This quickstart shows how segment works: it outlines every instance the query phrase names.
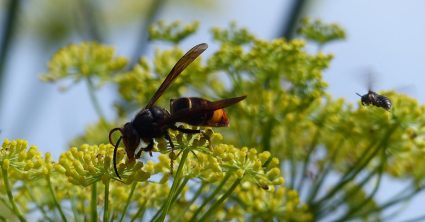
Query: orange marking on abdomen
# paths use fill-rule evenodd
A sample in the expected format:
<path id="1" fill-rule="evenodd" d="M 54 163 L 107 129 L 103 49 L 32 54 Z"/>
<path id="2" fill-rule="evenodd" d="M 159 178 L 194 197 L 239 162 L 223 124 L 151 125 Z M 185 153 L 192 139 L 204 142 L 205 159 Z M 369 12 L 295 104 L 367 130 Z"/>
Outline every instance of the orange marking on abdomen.
<path id="1" fill-rule="evenodd" d="M 228 126 L 229 122 L 228 121 L 227 115 L 224 110 L 225 109 L 217 109 L 219 110 L 215 110 L 212 116 L 208 121 L 209 125 L 220 126 Z"/>

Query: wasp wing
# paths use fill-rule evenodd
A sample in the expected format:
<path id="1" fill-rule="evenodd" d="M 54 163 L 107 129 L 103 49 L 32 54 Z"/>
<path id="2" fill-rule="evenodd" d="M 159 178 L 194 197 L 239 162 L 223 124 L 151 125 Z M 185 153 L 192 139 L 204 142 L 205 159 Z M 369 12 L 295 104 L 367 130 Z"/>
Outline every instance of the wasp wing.
<path id="1" fill-rule="evenodd" d="M 209 47 L 206 43 L 202 43 L 195 46 L 186 53 L 174 66 L 170 72 L 155 93 L 146 106 L 145 109 L 151 108 L 155 103 L 158 99 L 175 79 L 186 67 L 190 64 L 201 54 Z"/>
<path id="2" fill-rule="evenodd" d="M 208 102 L 207 104 L 194 108 L 189 108 L 183 109 L 173 114 L 167 123 L 172 123 L 179 122 L 185 119 L 190 118 L 191 115 L 194 115 L 205 112 L 213 111 L 227 107 L 237 103 L 245 99 L 247 97 L 245 96 L 239 96 L 241 97 L 237 97 L 225 99 L 217 101 Z"/>

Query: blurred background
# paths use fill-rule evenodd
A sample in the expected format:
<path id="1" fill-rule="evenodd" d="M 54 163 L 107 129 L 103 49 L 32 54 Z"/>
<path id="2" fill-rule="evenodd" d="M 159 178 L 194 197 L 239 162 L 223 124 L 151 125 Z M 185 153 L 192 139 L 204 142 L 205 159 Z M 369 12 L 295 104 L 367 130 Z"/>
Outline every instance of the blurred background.
<path id="1" fill-rule="evenodd" d="M 181 46 L 185 51 L 197 43 L 205 42 L 210 45 L 207 56 L 216 49 L 209 33 L 212 27 L 228 27 L 230 22 L 235 21 L 239 27 L 245 27 L 258 37 L 266 39 L 272 39 L 281 37 L 294 38 L 294 28 L 301 17 L 318 18 L 327 23 L 338 23 L 347 31 L 347 39 L 327 45 L 324 51 L 335 55 L 331 65 L 324 75 L 325 80 L 329 83 L 328 92 L 335 97 L 342 97 L 353 103 L 358 103 L 359 99 L 355 92 L 363 94 L 367 92 L 367 84 L 363 74 L 366 69 L 375 72 L 374 90 L 394 90 L 407 93 L 422 103 L 425 99 L 425 90 L 420 84 L 424 82 L 425 64 L 422 60 L 424 51 L 425 27 L 424 1 L 352 0 L 339 1 L 333 0 L 273 0 L 265 1 L 243 0 L 196 0 L 186 0 L 170 1 L 163 0 L 91 1 L 41 0 L 35 1 L 13 0 L 0 0 L 0 140 L 7 139 L 23 138 L 38 146 L 41 151 L 51 152 L 56 159 L 62 151 L 68 148 L 68 142 L 83 132 L 87 125 L 95 122 L 98 118 L 92 107 L 85 82 L 73 86 L 65 93 L 58 93 L 58 86 L 39 81 L 39 76 L 47 71 L 47 63 L 54 52 L 70 43 L 77 43 L 83 41 L 98 41 L 115 47 L 118 55 L 128 57 L 134 60 L 143 55 L 151 57 L 155 48 L 171 46 L 148 41 L 147 27 L 155 21 L 162 20 L 169 22 L 179 20 L 185 23 L 200 21 L 200 28 L 196 35 L 184 41 Z M 114 119 L 114 112 L 111 105 L 115 96 L 115 89 L 107 85 L 98 92 L 99 99 L 108 119 Z M 420 212 L 421 197 L 414 200 L 400 217 L 400 220 L 414 216 Z M 397 184 L 388 179 L 382 196 Z M 311 46 L 312 51 L 318 50 Z"/>

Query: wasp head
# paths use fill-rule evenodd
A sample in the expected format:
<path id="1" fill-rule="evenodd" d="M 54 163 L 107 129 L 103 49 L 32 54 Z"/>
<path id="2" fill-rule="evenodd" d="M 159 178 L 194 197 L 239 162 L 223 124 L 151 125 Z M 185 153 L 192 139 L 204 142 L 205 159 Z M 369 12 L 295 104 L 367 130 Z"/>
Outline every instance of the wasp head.
<path id="1" fill-rule="evenodd" d="M 116 164 L 116 157 L 118 148 L 121 140 L 123 140 L 127 156 L 130 161 L 134 160 L 135 158 L 135 151 L 139 145 L 140 141 L 140 137 L 133 125 L 129 122 L 128 122 L 121 128 L 115 128 L 110 131 L 109 135 L 109 139 L 110 143 L 114 146 L 114 150 L 113 159 L 114 170 L 117 176 L 121 179 L 118 172 Z M 121 135 L 115 144 L 112 141 L 112 134 L 116 131 L 120 131 Z"/>

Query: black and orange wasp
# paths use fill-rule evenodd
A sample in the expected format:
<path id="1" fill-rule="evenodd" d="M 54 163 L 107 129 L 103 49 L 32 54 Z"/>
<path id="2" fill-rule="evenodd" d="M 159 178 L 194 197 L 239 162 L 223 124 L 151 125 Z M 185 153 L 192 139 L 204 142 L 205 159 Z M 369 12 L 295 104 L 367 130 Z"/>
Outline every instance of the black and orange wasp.
<path id="1" fill-rule="evenodd" d="M 179 59 L 147 104 L 145 108 L 138 112 L 133 120 L 124 124 L 124 126 L 112 129 L 109 134 L 109 141 L 114 147 L 113 160 L 114 170 L 118 178 L 121 178 L 118 173 L 116 160 L 117 150 L 121 140 L 123 140 L 127 156 L 130 162 L 140 158 L 142 151 L 149 152 L 151 157 L 154 144 L 154 139 L 163 137 L 170 143 L 172 153 L 175 148 L 168 131 L 169 129 L 176 130 L 182 133 L 189 134 L 201 133 L 201 130 L 185 128 L 181 126 L 177 126 L 176 123 L 185 123 L 194 126 L 224 127 L 229 125 L 229 120 L 226 113 L 223 108 L 230 106 L 243 100 L 247 96 L 242 96 L 215 101 L 209 101 L 205 99 L 197 97 L 183 97 L 170 100 L 170 112 L 163 108 L 154 105 L 160 97 L 181 72 L 209 47 L 206 43 L 202 43 L 195 46 Z M 114 145 L 112 140 L 112 135 L 115 131 L 118 131 L 122 134 Z M 144 148 L 140 148 L 142 141 L 148 145 Z"/>

